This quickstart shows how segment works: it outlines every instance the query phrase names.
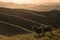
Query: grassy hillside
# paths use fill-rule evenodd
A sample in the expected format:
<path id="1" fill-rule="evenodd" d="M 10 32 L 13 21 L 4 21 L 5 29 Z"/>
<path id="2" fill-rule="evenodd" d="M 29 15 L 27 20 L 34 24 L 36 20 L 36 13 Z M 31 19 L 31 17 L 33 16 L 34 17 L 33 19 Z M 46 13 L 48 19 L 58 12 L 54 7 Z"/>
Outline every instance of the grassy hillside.
<path id="1" fill-rule="evenodd" d="M 59 20 L 60 20 L 60 11 L 54 10 L 48 12 L 34 12 L 35 11 L 25 10 L 25 9 L 8 9 L 8 8 L 0 8 L 0 11 L 3 12 L 4 14 L 11 14 L 11 15 L 15 15 L 20 17 L 26 18 L 40 23 L 47 24 L 47 25 L 56 25 L 57 26 L 59 25 L 60 26 L 59 24 L 60 24 L 59 22 L 60 22 Z M 35 15 L 35 14 L 38 14 L 38 15 Z M 7 11 L 6 11 L 7 10 Z M 33 14 L 32 13 L 33 13 Z M 40 16 L 39 15 L 40 15 Z M 42 16 L 41 16 L 42 15 Z"/>
<path id="2" fill-rule="evenodd" d="M 48 31 L 45 37 L 41 37 L 41 38 L 39 37 L 38 40 L 40 40 L 40 39 L 42 40 L 46 38 L 48 38 L 49 40 L 60 40 L 60 11 L 57 10 L 48 11 L 48 12 L 37 12 L 37 11 L 26 10 L 26 9 L 10 9 L 10 8 L 3 8 L 3 7 L 0 7 L 0 35 L 1 36 L 0 39 L 2 39 L 2 40 L 37 40 L 37 38 L 34 36 L 34 33 L 29 32 L 29 31 L 33 31 L 32 27 L 33 25 L 36 25 L 38 26 L 42 24 L 45 24 L 45 27 L 47 25 L 49 26 L 49 25 L 52 25 L 54 28 L 57 28 L 55 30 L 53 30 L 53 33 L 54 35 L 53 35 L 53 38 L 51 38 L 50 34 L 48 34 Z M 26 30 L 29 30 L 29 31 L 26 31 Z M 8 36 L 10 36 L 8 37 Z M 46 39 L 46 40 L 48 40 Z M 20 28 L 20 29 L 19 29 Z M 59 30 L 58 29 L 59 29 Z M 31 33 L 31 34 L 30 33 Z M 48 35 L 47 35 L 48 34 Z M 49 36 L 48 36 L 49 35 Z"/>

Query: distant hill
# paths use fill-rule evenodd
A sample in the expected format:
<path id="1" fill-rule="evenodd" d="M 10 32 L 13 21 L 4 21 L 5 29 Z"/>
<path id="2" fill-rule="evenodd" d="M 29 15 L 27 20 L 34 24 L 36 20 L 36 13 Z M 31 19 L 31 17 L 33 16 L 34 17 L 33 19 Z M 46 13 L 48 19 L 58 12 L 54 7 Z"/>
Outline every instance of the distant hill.
<path id="1" fill-rule="evenodd" d="M 56 4 L 50 5 L 43 5 L 45 4 L 41 5 L 29 4 L 18 4 L 10 3 L 6 3 L 0 2 L 0 7 L 4 7 L 16 9 L 22 9 L 20 8 L 25 9 L 37 11 L 45 11 L 56 10 L 60 10 L 60 5 Z"/>

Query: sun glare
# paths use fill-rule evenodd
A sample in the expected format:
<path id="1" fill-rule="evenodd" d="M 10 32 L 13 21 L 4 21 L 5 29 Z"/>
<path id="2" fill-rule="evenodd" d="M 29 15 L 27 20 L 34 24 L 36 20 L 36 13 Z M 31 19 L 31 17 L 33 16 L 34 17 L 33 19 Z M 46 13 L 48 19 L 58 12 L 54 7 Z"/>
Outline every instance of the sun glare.
<path id="1" fill-rule="evenodd" d="M 0 0 L 0 1 L 5 2 L 12 2 L 21 4 L 26 3 L 24 4 L 34 3 L 38 3 L 40 1 L 38 0 Z"/>
<path id="2" fill-rule="evenodd" d="M 53 2 L 54 3 L 58 3 L 59 2 L 60 4 L 60 0 L 0 0 L 0 1 L 5 2 L 11 2 L 19 4 L 40 4 L 38 3 L 42 4 L 45 3 L 49 3 Z"/>

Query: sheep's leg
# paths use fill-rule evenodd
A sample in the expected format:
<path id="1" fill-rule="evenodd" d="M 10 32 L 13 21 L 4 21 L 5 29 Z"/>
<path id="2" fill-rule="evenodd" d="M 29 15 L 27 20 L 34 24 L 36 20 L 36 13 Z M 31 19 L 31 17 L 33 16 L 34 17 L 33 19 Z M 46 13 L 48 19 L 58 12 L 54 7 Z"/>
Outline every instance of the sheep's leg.
<path id="1" fill-rule="evenodd" d="M 50 32 L 52 36 L 52 29 L 50 29 Z"/>
<path id="2" fill-rule="evenodd" d="M 45 36 L 45 33 L 43 27 L 42 30 L 42 36 Z"/>

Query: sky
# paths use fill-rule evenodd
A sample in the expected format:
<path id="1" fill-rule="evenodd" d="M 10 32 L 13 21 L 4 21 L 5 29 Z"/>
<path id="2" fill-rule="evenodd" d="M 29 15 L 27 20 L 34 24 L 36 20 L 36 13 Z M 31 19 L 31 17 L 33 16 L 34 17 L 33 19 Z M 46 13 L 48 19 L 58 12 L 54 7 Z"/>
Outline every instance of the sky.
<path id="1" fill-rule="evenodd" d="M 0 2 L 11 2 L 19 4 L 38 4 L 49 3 L 60 3 L 60 0 L 0 0 Z"/>

